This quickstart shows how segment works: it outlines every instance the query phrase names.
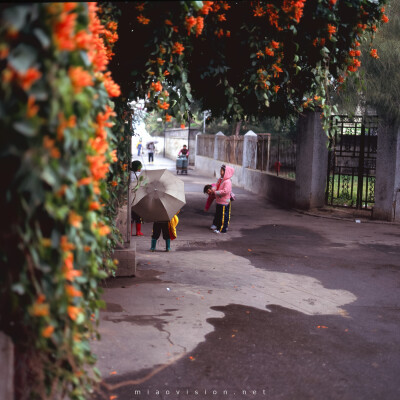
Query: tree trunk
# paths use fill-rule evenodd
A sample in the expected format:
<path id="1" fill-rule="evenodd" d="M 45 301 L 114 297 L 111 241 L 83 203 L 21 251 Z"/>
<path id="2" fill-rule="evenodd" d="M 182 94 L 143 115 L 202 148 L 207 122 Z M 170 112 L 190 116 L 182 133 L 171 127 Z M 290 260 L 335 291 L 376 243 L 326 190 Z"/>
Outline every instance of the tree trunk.
<path id="1" fill-rule="evenodd" d="M 233 129 L 233 133 L 237 138 L 239 135 L 242 123 L 242 121 L 237 121 L 234 125 Z"/>

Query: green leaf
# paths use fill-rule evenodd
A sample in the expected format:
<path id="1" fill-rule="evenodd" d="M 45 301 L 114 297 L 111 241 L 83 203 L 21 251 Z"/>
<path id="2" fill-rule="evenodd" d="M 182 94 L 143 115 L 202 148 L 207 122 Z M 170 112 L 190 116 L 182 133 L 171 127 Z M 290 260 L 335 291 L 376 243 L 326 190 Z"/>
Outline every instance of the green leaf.
<path id="1" fill-rule="evenodd" d="M 13 27 L 19 32 L 26 24 L 28 15 L 32 14 L 32 6 L 20 5 L 13 7 L 7 8 L 3 13 L 4 21 L 6 21 L 7 25 L 11 25 Z"/>
<path id="2" fill-rule="evenodd" d="M 16 283 L 11 286 L 12 291 L 13 291 L 20 295 L 23 295 L 25 293 L 25 289 L 22 283 Z"/>
<path id="3" fill-rule="evenodd" d="M 37 60 L 37 50 L 34 48 L 25 44 L 21 43 L 14 49 L 10 52 L 8 59 L 9 63 L 13 66 L 13 68 L 19 72 L 24 74 L 30 68 L 34 65 Z"/>
<path id="4" fill-rule="evenodd" d="M 35 28 L 33 31 L 33 32 L 38 39 L 44 49 L 46 49 L 50 46 L 51 42 L 50 38 L 48 36 L 43 30 L 39 28 Z"/>
<path id="5" fill-rule="evenodd" d="M 25 121 L 21 121 L 19 122 L 15 122 L 13 125 L 14 129 L 25 136 L 30 137 L 32 137 L 36 135 L 36 130 L 29 122 Z"/>

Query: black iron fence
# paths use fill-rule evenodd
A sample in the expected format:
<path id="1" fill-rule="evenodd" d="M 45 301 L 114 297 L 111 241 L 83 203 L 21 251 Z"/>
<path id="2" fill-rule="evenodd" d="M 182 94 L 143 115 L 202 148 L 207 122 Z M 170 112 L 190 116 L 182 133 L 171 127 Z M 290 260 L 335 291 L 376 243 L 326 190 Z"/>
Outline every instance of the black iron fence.
<path id="1" fill-rule="evenodd" d="M 378 131 L 378 116 L 359 116 L 351 117 L 344 115 L 337 115 L 332 117 L 331 122 L 331 136 L 329 149 L 326 196 L 326 204 L 334 206 L 340 206 L 361 209 L 367 209 L 371 210 L 375 201 L 375 184 L 376 162 Z"/>

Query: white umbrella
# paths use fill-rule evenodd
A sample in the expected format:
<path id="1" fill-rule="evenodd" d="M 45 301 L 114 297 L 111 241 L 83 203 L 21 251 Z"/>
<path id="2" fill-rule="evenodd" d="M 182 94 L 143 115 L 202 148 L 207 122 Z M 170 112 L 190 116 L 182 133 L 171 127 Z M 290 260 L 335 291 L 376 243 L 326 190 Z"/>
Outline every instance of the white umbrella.
<path id="1" fill-rule="evenodd" d="M 172 173 L 164 168 L 160 170 L 148 170 L 141 173 L 140 178 L 143 178 L 143 183 L 137 190 L 133 201 L 132 210 L 136 213 L 146 222 L 157 222 L 170 221 L 175 214 L 185 205 L 184 183 Z"/>

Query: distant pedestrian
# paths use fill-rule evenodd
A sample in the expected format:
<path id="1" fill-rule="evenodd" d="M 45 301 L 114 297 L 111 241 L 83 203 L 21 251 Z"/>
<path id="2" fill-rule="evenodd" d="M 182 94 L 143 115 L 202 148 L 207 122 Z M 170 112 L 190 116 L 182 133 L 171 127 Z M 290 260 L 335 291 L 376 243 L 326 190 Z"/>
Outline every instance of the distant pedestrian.
<path id="1" fill-rule="evenodd" d="M 175 215 L 170 221 L 160 222 L 153 222 L 153 232 L 151 242 L 151 246 L 150 251 L 155 252 L 157 242 L 162 232 L 164 241 L 166 242 L 166 252 L 172 251 L 170 246 L 171 240 L 173 240 L 177 237 L 176 228 L 179 222 L 177 215 Z"/>
<path id="2" fill-rule="evenodd" d="M 148 154 L 148 161 L 149 163 L 154 162 L 154 156 L 155 146 L 154 142 L 151 142 L 147 144 Z"/>
<path id="3" fill-rule="evenodd" d="M 234 173 L 234 168 L 223 165 L 221 166 L 220 175 L 221 175 L 216 184 L 212 185 L 206 185 L 203 191 L 209 195 L 205 209 L 207 211 L 215 198 L 217 204 L 214 218 L 212 226 L 210 228 L 216 233 L 226 233 L 230 222 L 231 212 L 231 198 L 233 198 L 231 178 Z"/>
<path id="4" fill-rule="evenodd" d="M 137 145 L 137 151 L 138 149 L 137 154 L 139 156 L 140 156 L 142 152 L 142 142 L 140 139 Z"/>
<path id="5" fill-rule="evenodd" d="M 143 221 L 141 217 L 131 209 L 131 236 L 133 236 L 133 225 L 136 224 L 136 236 L 143 236 L 143 233 L 141 232 L 141 228 Z M 136 185 L 138 181 L 138 177 L 137 173 L 141 173 L 142 166 L 141 162 L 137 160 L 136 160 L 131 163 L 130 182 L 136 186 Z"/>
<path id="6" fill-rule="evenodd" d="M 187 159 L 189 156 L 189 150 L 186 145 L 183 145 L 183 148 L 179 151 L 178 156 L 178 158 L 181 154 L 182 155 L 186 156 Z"/>

